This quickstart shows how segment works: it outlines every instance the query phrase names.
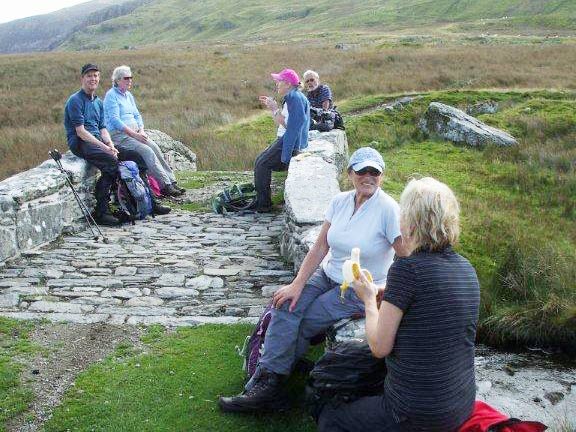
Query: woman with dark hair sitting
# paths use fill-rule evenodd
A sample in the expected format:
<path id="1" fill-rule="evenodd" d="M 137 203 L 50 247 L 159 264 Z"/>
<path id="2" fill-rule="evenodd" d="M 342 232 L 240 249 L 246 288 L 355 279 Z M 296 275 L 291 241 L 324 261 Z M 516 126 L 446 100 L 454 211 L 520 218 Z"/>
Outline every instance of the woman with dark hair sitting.
<path id="1" fill-rule="evenodd" d="M 377 287 L 361 275 L 361 282 L 354 282 L 354 290 L 364 304 L 366 319 L 366 336 L 373 355 L 379 358 L 385 357 L 388 371 L 382 396 L 367 397 L 336 407 L 327 404 L 319 417 L 319 430 L 323 432 L 387 431 L 454 432 L 472 415 L 475 399 L 474 348 L 480 296 L 478 280 L 474 269 L 469 262 L 452 249 L 459 236 L 459 205 L 453 193 L 446 185 L 430 177 L 409 182 L 400 198 L 400 227 L 405 246 L 411 251 L 409 256 L 397 259 L 390 268 L 382 302 L 378 310 L 376 296 Z"/>

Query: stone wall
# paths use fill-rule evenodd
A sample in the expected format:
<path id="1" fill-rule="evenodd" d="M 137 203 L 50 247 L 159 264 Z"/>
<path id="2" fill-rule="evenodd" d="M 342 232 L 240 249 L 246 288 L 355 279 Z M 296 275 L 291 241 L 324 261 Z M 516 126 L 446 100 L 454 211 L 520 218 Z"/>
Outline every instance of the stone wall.
<path id="1" fill-rule="evenodd" d="M 30 170 L 18 174 L 0 182 L 0 263 L 17 256 L 25 251 L 55 239 L 63 232 L 74 230 L 83 219 L 80 209 L 66 181 L 66 177 L 56 167 L 55 162 L 50 159 Z M 93 193 L 98 171 L 67 151 L 63 156 L 62 161 L 64 168 L 72 173 L 74 187 L 88 207 L 92 209 L 95 203 Z M 160 146 L 175 169 L 196 170 L 196 156 L 184 145 L 159 131 L 148 130 L 149 135 Z"/>
<path id="2" fill-rule="evenodd" d="M 348 154 L 348 146 L 345 132 L 341 130 L 335 130 L 325 133 L 311 131 L 307 150 L 291 160 L 285 185 L 284 195 L 285 203 L 285 227 L 281 237 L 280 246 L 282 256 L 294 264 L 296 271 L 309 249 L 315 241 L 323 221 L 325 212 L 332 197 L 340 192 L 339 177 L 346 166 Z"/>

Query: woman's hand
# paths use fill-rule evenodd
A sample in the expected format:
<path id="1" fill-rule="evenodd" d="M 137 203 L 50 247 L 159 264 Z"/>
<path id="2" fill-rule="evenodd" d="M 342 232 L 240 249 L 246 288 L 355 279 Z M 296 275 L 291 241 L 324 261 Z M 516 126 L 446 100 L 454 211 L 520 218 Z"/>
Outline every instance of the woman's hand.
<path id="1" fill-rule="evenodd" d="M 273 112 L 277 110 L 278 109 L 278 105 L 276 101 L 272 98 L 267 96 L 260 96 L 259 99 L 262 104 L 271 111 Z"/>
<path id="2" fill-rule="evenodd" d="M 273 297 L 273 307 L 277 309 L 281 307 L 284 302 L 290 301 L 289 311 L 292 312 L 295 308 L 304 287 L 293 282 L 290 284 L 282 287 L 276 291 Z"/>
<path id="3" fill-rule="evenodd" d="M 378 286 L 368 280 L 363 272 L 360 272 L 360 280 L 356 280 L 351 284 L 358 297 L 365 303 L 371 299 L 375 300 L 379 290 Z"/>

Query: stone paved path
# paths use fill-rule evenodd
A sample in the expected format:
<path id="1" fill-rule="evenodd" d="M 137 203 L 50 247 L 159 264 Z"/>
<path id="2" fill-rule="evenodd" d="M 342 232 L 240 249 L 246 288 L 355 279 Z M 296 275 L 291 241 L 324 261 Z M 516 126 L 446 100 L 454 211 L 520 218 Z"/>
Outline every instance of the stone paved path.
<path id="1" fill-rule="evenodd" d="M 292 279 L 293 273 L 290 266 L 281 260 L 277 243 L 283 224 L 283 215 L 236 215 L 225 217 L 219 215 L 174 211 L 168 215 L 117 228 L 104 229 L 110 243 L 95 242 L 86 231 L 78 235 L 69 236 L 0 267 L 0 315 L 24 319 L 43 318 L 53 321 L 84 323 L 191 325 L 202 323 L 254 322 L 276 288 Z"/>

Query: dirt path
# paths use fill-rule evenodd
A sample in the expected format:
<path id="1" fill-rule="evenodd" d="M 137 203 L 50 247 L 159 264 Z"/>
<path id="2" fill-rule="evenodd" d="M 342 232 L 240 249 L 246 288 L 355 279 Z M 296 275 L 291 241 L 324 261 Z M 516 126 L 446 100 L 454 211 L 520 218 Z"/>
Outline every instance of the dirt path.
<path id="1" fill-rule="evenodd" d="M 102 324 L 39 324 L 30 335 L 31 341 L 42 348 L 32 359 L 25 363 L 21 380 L 32 390 L 35 399 L 27 412 L 7 424 L 7 431 L 12 432 L 30 432 L 39 430 L 46 420 L 50 418 L 53 408 L 59 405 L 65 392 L 73 385 L 77 376 L 92 364 L 101 360 L 112 354 L 119 344 L 128 344 L 138 349 L 143 348 L 139 337 L 144 331 L 141 327 L 131 326 L 118 326 Z"/>

